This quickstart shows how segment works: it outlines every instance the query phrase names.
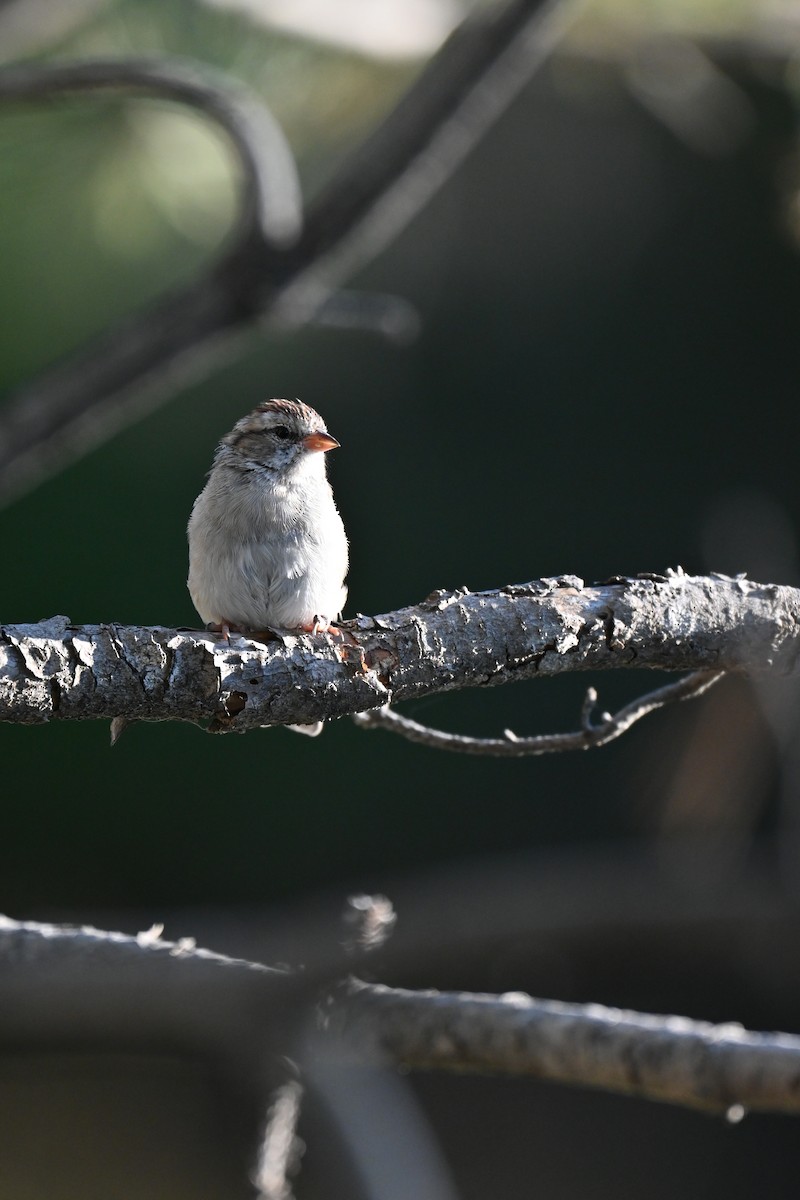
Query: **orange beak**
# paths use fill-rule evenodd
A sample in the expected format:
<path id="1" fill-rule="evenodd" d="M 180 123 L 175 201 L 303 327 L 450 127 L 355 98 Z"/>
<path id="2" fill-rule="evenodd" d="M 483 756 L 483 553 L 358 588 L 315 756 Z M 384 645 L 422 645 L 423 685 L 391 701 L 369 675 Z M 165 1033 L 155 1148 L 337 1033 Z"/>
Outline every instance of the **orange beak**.
<path id="1" fill-rule="evenodd" d="M 302 439 L 302 443 L 305 448 L 310 451 L 328 451 L 339 447 L 340 443 L 329 434 L 321 432 L 315 432 L 306 436 Z"/>

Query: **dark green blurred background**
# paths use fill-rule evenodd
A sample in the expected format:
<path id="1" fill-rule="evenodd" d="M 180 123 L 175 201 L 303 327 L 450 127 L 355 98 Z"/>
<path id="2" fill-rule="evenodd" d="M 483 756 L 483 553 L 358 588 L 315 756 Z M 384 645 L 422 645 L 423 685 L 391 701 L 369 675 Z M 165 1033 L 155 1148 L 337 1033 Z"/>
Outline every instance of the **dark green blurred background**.
<path id="1" fill-rule="evenodd" d="M 252 335 L 241 356 L 2 513 L 2 617 L 21 622 L 66 612 L 75 622 L 195 623 L 186 587 L 185 523 L 219 435 L 263 397 L 294 395 L 319 408 L 343 445 L 330 467 L 353 549 L 348 613 L 386 610 L 419 600 L 435 587 L 487 587 L 567 571 L 595 581 L 614 573 L 713 568 L 792 582 L 792 524 L 800 502 L 796 456 L 800 275 L 792 224 L 795 115 L 785 73 L 756 77 L 740 63 L 725 79 L 737 103 L 711 128 L 678 135 L 632 87 L 643 69 L 620 24 L 616 54 L 604 57 L 602 8 L 529 89 L 410 229 L 356 283 L 396 294 L 419 308 L 422 333 L 412 345 L 393 345 L 366 334 L 316 330 Z M 642 780 L 662 777 L 681 752 L 693 715 L 659 716 L 600 754 L 504 763 L 436 754 L 339 722 L 313 743 L 278 730 L 243 737 L 211 737 L 179 725 L 137 725 L 111 752 L 105 724 L 1 729 L 6 794 L 0 861 L 0 907 L 19 915 L 65 909 L 263 902 L 342 882 L 379 886 L 387 873 L 475 854 L 657 831 L 665 795 L 642 796 Z M 0 111 L 0 372 L 8 390 L 207 261 L 224 237 L 235 205 L 235 184 L 221 138 L 189 113 L 154 101 L 79 98 Z M 175 0 L 99 5 L 47 54 L 174 52 L 221 67 L 259 90 L 288 128 L 310 193 L 396 97 L 418 67 L 371 61 L 267 31 L 234 14 Z M 572 727 L 586 680 L 565 680 L 429 701 L 409 710 L 425 722 L 476 733 L 544 731 Z M 652 682 L 635 677 L 596 680 L 606 706 Z M 761 821 L 770 792 L 765 781 L 748 820 Z"/>

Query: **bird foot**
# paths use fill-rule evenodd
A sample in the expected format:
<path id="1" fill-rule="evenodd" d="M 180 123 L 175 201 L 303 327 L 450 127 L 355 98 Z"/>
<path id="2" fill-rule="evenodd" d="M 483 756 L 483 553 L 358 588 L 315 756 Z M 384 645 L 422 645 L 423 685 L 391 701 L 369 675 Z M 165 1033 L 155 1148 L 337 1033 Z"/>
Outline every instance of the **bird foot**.
<path id="1" fill-rule="evenodd" d="M 330 622 L 326 617 L 317 615 L 311 623 L 301 625 L 300 628 L 305 632 L 315 635 L 323 633 L 335 638 L 340 638 L 344 635 L 341 630 Z"/>
<path id="2" fill-rule="evenodd" d="M 327 618 L 317 616 L 312 623 L 302 625 L 300 628 L 305 632 L 315 635 L 322 633 L 326 634 L 339 642 L 334 648 L 335 655 L 341 663 L 348 662 L 354 655 L 357 660 L 357 672 L 366 673 L 368 669 L 366 662 L 363 648 L 358 644 L 349 631 L 329 622 Z"/>
<path id="3" fill-rule="evenodd" d="M 230 633 L 236 633 L 241 634 L 242 631 L 234 624 L 226 621 L 218 623 L 211 623 L 207 624 L 206 629 L 210 632 L 215 632 L 221 634 L 221 641 L 228 643 L 230 640 Z"/>

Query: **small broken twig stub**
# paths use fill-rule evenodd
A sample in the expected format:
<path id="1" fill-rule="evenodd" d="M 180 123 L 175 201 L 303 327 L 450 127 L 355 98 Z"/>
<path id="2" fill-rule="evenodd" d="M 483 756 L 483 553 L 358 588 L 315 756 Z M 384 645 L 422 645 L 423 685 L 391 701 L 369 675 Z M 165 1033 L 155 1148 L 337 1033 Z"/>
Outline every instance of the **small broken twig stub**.
<path id="1" fill-rule="evenodd" d="M 314 723 L 459 688 L 491 686 L 565 672 L 626 667 L 708 671 L 777 669 L 786 674 L 795 669 L 800 645 L 800 589 L 717 576 L 691 577 L 675 571 L 666 577 L 622 579 L 589 588 L 572 575 L 475 593 L 465 590 L 434 593 L 419 605 L 374 617 L 359 616 L 343 624 L 341 637 L 273 632 L 224 640 L 212 633 L 179 629 L 73 624 L 64 616 L 32 625 L 0 625 L 0 720 L 31 724 L 68 719 L 182 720 L 210 724 L 215 731 L 238 732 L 273 724 Z"/>

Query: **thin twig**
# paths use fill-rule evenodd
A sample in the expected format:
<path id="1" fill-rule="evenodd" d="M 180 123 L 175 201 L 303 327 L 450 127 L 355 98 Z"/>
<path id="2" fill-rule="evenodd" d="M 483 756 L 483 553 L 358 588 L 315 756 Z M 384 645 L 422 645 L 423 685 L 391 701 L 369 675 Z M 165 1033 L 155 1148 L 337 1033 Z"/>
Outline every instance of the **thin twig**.
<path id="1" fill-rule="evenodd" d="M 698 671 L 677 681 L 650 692 L 620 709 L 616 714 L 603 713 L 599 724 L 591 724 L 591 713 L 596 702 L 596 691 L 588 688 L 582 711 L 582 728 L 576 732 L 519 737 L 510 730 L 506 730 L 503 738 L 479 738 L 445 732 L 422 725 L 393 711 L 389 705 L 354 715 L 353 719 L 362 729 L 383 728 L 409 740 L 432 748 L 465 754 L 499 757 L 524 757 L 600 747 L 619 737 L 641 718 L 669 704 L 701 695 L 726 673 Z"/>

